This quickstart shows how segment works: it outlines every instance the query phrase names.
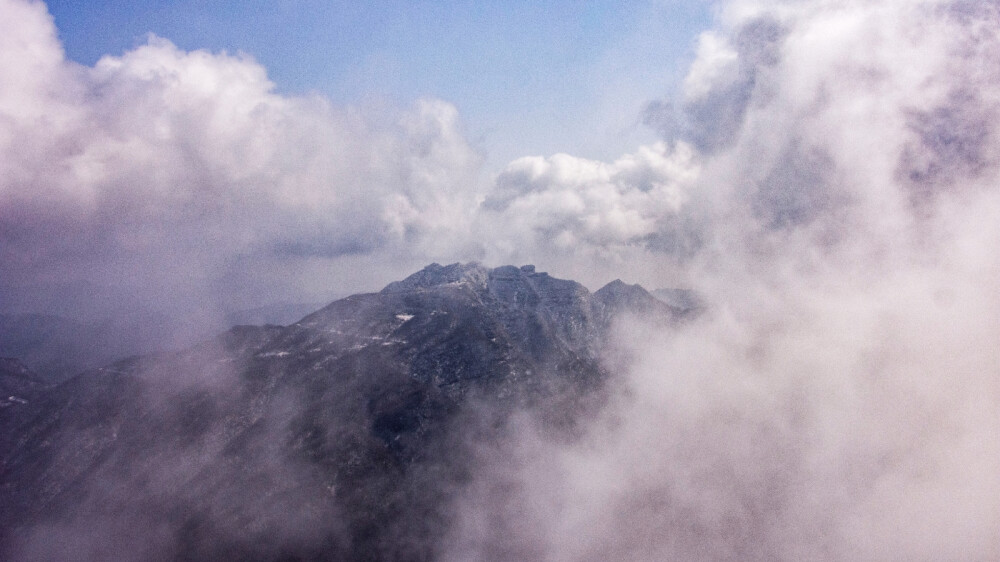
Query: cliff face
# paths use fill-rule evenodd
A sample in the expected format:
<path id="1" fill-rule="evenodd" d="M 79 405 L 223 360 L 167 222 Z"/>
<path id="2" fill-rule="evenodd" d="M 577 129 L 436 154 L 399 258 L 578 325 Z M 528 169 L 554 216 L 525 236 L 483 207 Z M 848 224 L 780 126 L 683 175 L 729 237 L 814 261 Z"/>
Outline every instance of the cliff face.
<path id="1" fill-rule="evenodd" d="M 488 268 L 475 264 L 432 265 L 376 293 L 356 295 L 335 302 L 289 326 L 239 326 L 206 343 L 183 352 L 135 358 L 83 373 L 53 388 L 31 387 L 31 396 L 16 402 L 17 418 L 1 417 L 3 434 L 0 522 L 8 558 L 66 557 L 98 559 L 111 554 L 139 559 L 289 559 L 432 560 L 434 544 L 449 524 L 448 497 L 461 486 L 478 447 L 501 434 L 509 412 L 533 407 L 556 428 L 569 429 L 575 416 L 594 405 L 607 374 L 600 357 L 613 317 L 626 312 L 670 320 L 680 314 L 639 288 L 616 282 L 592 295 L 583 285 L 536 272 L 532 266 Z"/>

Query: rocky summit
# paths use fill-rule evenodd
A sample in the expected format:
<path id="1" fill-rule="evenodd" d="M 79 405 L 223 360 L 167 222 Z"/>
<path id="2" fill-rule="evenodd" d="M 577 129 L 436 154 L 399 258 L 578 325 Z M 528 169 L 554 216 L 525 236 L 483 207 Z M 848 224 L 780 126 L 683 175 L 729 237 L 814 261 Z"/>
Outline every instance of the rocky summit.
<path id="1" fill-rule="evenodd" d="M 16 360 L 0 361 L 2 439 L 0 486 L 0 557 L 10 560 L 430 560 L 452 517 L 448 499 L 466 483 L 478 447 L 501 435 L 511 412 L 530 410 L 556 431 L 571 431 L 574 419 L 597 404 L 609 370 L 602 357 L 614 319 L 628 313 L 659 322 L 675 322 L 686 310 L 663 303 L 638 286 L 616 281 L 594 293 L 574 281 L 556 279 L 530 266 L 487 268 L 477 264 L 432 265 L 375 293 L 356 295 L 334 302 L 288 326 L 236 326 L 212 340 L 180 352 L 135 357 L 81 373 L 56 386 L 45 386 Z"/>

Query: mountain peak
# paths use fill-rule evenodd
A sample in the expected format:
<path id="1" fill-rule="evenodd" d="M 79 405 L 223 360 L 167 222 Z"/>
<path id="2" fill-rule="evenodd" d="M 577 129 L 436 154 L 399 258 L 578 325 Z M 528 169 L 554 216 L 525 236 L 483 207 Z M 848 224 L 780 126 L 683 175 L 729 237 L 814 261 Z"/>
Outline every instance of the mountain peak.
<path id="1" fill-rule="evenodd" d="M 469 283 L 480 286 L 485 284 L 490 270 L 475 261 L 464 264 L 458 262 L 445 266 L 433 262 L 421 270 L 400 281 L 390 283 L 380 292 L 385 293 L 396 293 L 405 292 L 453 283 Z"/>
<path id="2" fill-rule="evenodd" d="M 144 514 L 164 520 L 177 513 L 195 514 L 167 530 L 186 540 L 164 545 L 164 558 L 213 560 L 253 555 L 258 559 L 310 558 L 321 551 L 327 559 L 374 559 L 433 559 L 430 553 L 412 556 L 411 545 L 427 539 L 422 522 L 460 481 L 464 466 L 474 461 L 481 433 L 474 440 L 454 439 L 465 427 L 502 428 L 508 416 L 536 406 L 558 424 L 570 421 L 561 414 L 598 404 L 609 373 L 603 359 L 615 316 L 624 312 L 673 321 L 672 311 L 638 286 L 615 281 L 594 295 L 579 282 L 553 277 L 529 265 L 489 268 L 477 263 L 432 264 L 376 293 L 359 294 L 335 301 L 290 326 L 236 326 L 209 343 L 182 350 L 126 360 L 80 374 L 54 387 L 18 386 L 27 372 L 16 360 L 0 360 L 0 399 L 0 456 L 4 461 L 4 486 L 0 486 L 0 544 L 10 530 L 113 501 L 103 491 L 126 498 Z M 265 496 L 310 504 L 301 522 L 316 532 L 300 542 L 279 543 L 290 551 L 267 550 L 277 541 L 269 530 L 285 526 L 288 509 L 264 510 L 245 491 L 253 485 Z M 178 451 L 201 451 L 206 443 L 219 444 L 220 455 L 207 454 L 154 473 L 152 486 L 119 476 L 146 472 L 146 459 L 176 458 Z M 224 533 L 234 521 L 254 521 L 234 536 Z M 189 525 L 204 534 L 196 543 L 187 542 Z M 333 514 L 343 514 L 343 525 L 330 525 Z M 73 440 L 74 446 L 62 449 L 48 445 Z M 143 519 L 138 517 L 130 532 L 140 533 Z M 179 490 L 161 502 L 162 489 Z M 164 397 L 149 409 L 149 397 Z"/>
<path id="3" fill-rule="evenodd" d="M 655 298 L 639 284 L 628 284 L 619 279 L 615 279 L 597 291 L 595 295 L 600 301 L 607 303 L 611 302 L 652 300 Z"/>
<path id="4" fill-rule="evenodd" d="M 642 315 L 652 314 L 652 317 L 663 318 L 676 318 L 685 313 L 687 309 L 664 302 L 654 296 L 639 284 L 627 284 L 620 279 L 616 279 L 594 293 L 594 299 L 612 311 L 626 311 Z"/>
<path id="5" fill-rule="evenodd" d="M 380 292 L 385 293 L 401 293 L 424 289 L 451 284 L 467 284 L 479 288 L 486 288 L 491 281 L 521 279 L 526 280 L 530 278 L 542 281 L 549 278 L 548 274 L 544 272 L 537 272 L 535 266 L 530 264 L 521 266 L 505 265 L 494 268 L 488 268 L 477 262 L 461 263 L 457 262 L 447 265 L 441 265 L 437 263 L 432 263 L 415 273 L 400 281 L 390 283 Z"/>

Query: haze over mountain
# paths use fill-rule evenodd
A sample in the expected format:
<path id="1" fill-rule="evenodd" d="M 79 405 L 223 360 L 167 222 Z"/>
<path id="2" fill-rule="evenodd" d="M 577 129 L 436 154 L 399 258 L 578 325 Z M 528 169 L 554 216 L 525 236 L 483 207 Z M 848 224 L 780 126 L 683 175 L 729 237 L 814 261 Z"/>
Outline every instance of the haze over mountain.
<path id="1" fill-rule="evenodd" d="M 205 19 L 194 6 L 128 3 L 126 14 L 168 15 L 206 33 L 205 50 L 191 36 L 114 37 L 112 53 L 83 59 L 64 48 L 58 25 L 76 38 L 118 33 L 116 20 L 73 17 L 110 10 L 110 3 L 53 3 L 56 20 L 39 0 L 0 0 L 0 311 L 94 320 L 147 309 L 192 326 L 219 325 L 232 312 L 370 291 L 432 263 L 539 264 L 552 278 L 503 267 L 430 287 L 437 274 L 427 271 L 383 294 L 343 300 L 304 325 L 240 328 L 199 347 L 128 360 L 50 388 L 11 359 L 2 419 L 61 441 L 10 431 L 2 438 L 17 471 L 0 475 L 6 516 L 28 523 L 8 546 L 27 557 L 62 551 L 107 560 L 106 544 L 139 557 L 186 547 L 192 556 L 280 558 L 283 553 L 466 560 L 1000 560 L 1000 303 L 1000 4 L 995 0 L 722 0 L 711 3 L 708 30 L 688 29 L 688 62 L 659 45 L 672 2 L 518 3 L 508 12 L 489 2 L 388 14 L 383 6 L 303 1 L 293 7 L 364 23 L 354 37 L 371 56 L 344 72 L 364 93 L 350 99 L 275 83 L 256 52 L 219 39 L 227 18 Z M 660 294 L 675 305 L 693 294 L 697 304 L 680 324 L 622 317 L 606 332 L 600 307 L 663 308 L 629 284 L 685 290 Z M 450 90 L 410 84 L 385 98 L 366 76 L 418 76 L 416 69 L 441 69 L 433 78 L 484 72 Z M 290 3 L 222 2 L 205 10 L 254 9 L 275 42 L 305 37 L 274 23 Z M 516 140 L 525 128 L 552 145 L 496 160 L 496 137 Z M 425 294 L 463 323 L 400 309 L 410 294 Z M 464 100 L 496 104 L 503 115 L 522 116 L 515 129 L 485 122 Z M 551 294 L 538 317 L 522 295 Z M 506 274 L 536 291 L 504 293 Z M 56 400 L 49 416 L 16 416 Z M 326 386 L 335 365 L 347 387 Z M 587 346 L 610 344 L 602 363 Z M 337 505 L 375 506 L 341 513 Z M 575 135 L 596 126 L 609 134 Z"/>
<path id="2" fill-rule="evenodd" d="M 179 349 L 205 339 L 228 327 L 240 324 L 291 324 L 308 313 L 321 307 L 321 303 L 278 303 L 260 307 L 226 313 L 222 319 L 177 318 L 136 309 L 99 320 L 84 321 L 51 314 L 22 313 L 18 314 L 0 314 L 0 357 L 16 357 L 50 382 L 59 382 L 84 370 L 102 366 L 115 360 L 134 355 Z"/>
<path id="3" fill-rule="evenodd" d="M 612 349 L 610 331 L 616 317 L 628 314 L 662 326 L 681 320 L 683 312 L 658 301 L 640 287 L 617 281 L 592 294 L 579 283 L 556 279 L 529 266 L 488 269 L 476 264 L 432 265 L 376 293 L 355 295 L 335 302 L 289 326 L 239 326 L 191 350 L 130 359 L 87 372 L 51 389 L 35 384 L 29 371 L 15 362 L 4 363 L 0 381 L 9 399 L 2 405 L 2 494 L 0 524 L 6 559 L 220 560 L 224 559 L 427 560 L 440 555 L 441 542 L 452 525 L 450 503 L 470 478 L 478 449 L 498 440 L 513 413 L 535 412 L 552 431 L 572 432 L 578 416 L 597 410 L 609 372 L 603 354 Z"/>

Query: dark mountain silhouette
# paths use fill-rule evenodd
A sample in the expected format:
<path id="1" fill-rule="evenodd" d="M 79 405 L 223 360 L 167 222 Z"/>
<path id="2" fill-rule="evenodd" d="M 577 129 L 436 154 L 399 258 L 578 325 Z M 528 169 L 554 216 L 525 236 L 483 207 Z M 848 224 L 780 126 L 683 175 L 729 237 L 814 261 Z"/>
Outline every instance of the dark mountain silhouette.
<path id="1" fill-rule="evenodd" d="M 78 375 L 51 388 L 17 362 L 0 362 L 0 385 L 10 397 L 2 410 L 2 479 L 0 483 L 0 541 L 5 559 L 266 560 L 429 560 L 450 522 L 449 499 L 467 480 L 477 449 L 502 435 L 510 413 L 526 409 L 535 412 L 552 431 L 572 433 L 575 419 L 599 406 L 609 367 L 601 359 L 611 324 L 621 314 L 641 315 L 660 322 L 675 321 L 684 313 L 619 280 L 592 294 L 578 282 L 556 279 L 529 266 L 488 268 L 475 264 L 432 265 L 376 293 L 356 295 L 336 301 L 288 326 L 237 326 L 210 341 L 184 351 L 135 357 Z"/>

